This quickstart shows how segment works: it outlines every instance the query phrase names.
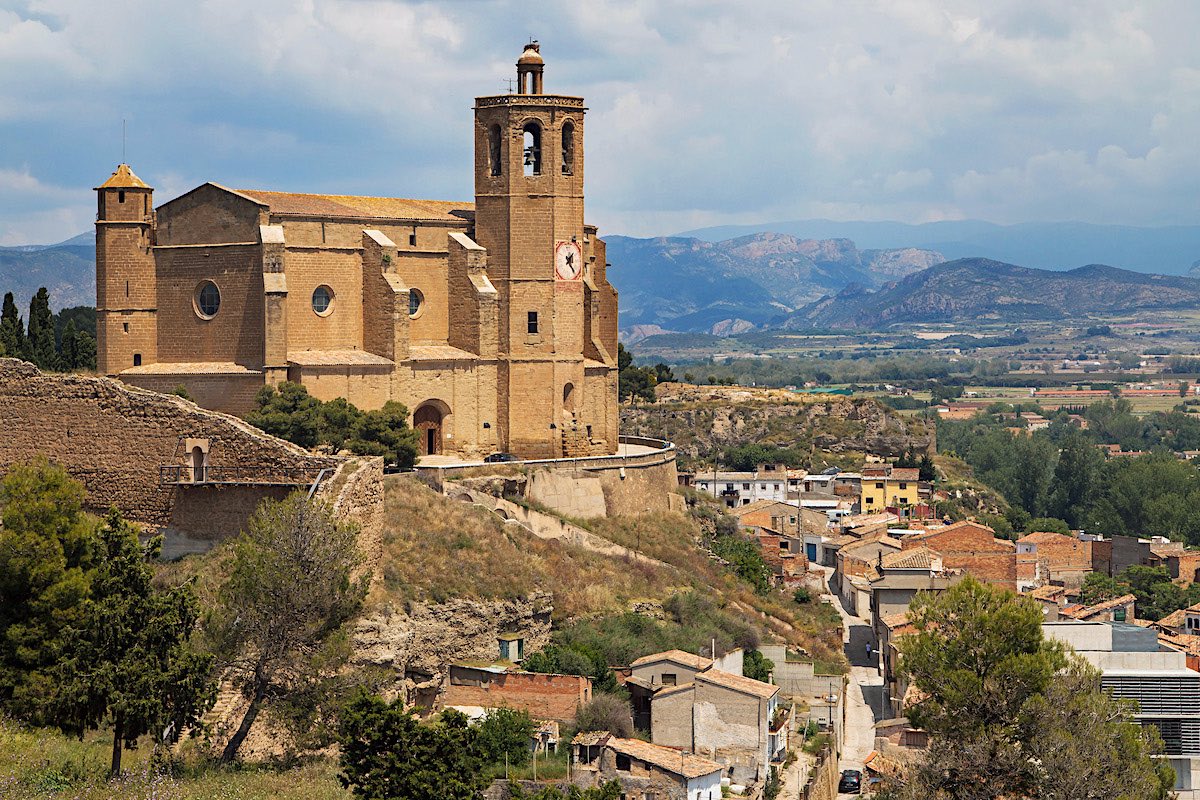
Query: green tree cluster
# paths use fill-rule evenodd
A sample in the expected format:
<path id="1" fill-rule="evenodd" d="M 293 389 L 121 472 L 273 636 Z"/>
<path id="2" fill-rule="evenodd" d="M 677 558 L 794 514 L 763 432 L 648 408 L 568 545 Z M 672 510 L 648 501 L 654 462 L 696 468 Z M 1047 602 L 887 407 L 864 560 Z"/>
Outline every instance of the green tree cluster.
<path id="1" fill-rule="evenodd" d="M 1107 535 L 1156 535 L 1200 545 L 1200 471 L 1163 448 L 1137 457 L 1105 459 L 1091 430 L 1083 432 L 1057 419 L 1048 431 L 1037 431 L 1031 436 L 1014 436 L 987 417 L 963 423 L 945 422 L 938 424 L 939 448 L 964 458 L 981 482 L 999 492 L 1013 507 L 1007 517 L 1015 530 L 1030 530 L 1033 518 L 1061 519 L 1069 529 L 1082 529 Z M 1122 416 L 1112 416 L 1113 404 L 1105 402 L 1096 416 L 1098 428 L 1112 433 L 1125 427 Z"/>
<path id="2" fill-rule="evenodd" d="M 909 608 L 915 631 L 900 640 L 900 666 L 922 698 L 906 710 L 910 720 L 932 734 L 930 747 L 892 795 L 904 799 L 956 800 L 960 798 L 1092 798 L 1096 800 L 1166 800 L 1175 779 L 1170 767 L 1150 757 L 1162 744 L 1154 733 L 1133 721 L 1131 704 L 1115 701 L 1101 689 L 1099 672 L 1078 657 L 1069 657 L 1060 644 L 1042 638 L 1042 614 L 1036 602 L 967 578 L 939 595 L 920 594 Z"/>
<path id="3" fill-rule="evenodd" d="M 764 682 L 769 682 L 771 674 L 775 667 L 774 662 L 764 656 L 757 650 L 746 650 L 743 655 L 743 674 L 747 677 Z"/>
<path id="4" fill-rule="evenodd" d="M 12 293 L 5 294 L 0 312 L 0 355 L 28 360 L 44 370 L 63 370 L 96 369 L 95 310 L 90 308 L 78 307 L 62 310 L 57 316 L 50 311 L 49 292 L 43 286 L 31 299 L 27 326 L 20 314 Z"/>
<path id="5" fill-rule="evenodd" d="M 910 446 L 895 462 L 895 467 L 908 468 L 914 468 L 919 470 L 919 481 L 932 481 L 936 479 L 936 471 L 933 459 L 928 452 L 923 451 L 919 453 L 914 446 Z"/>
<path id="6" fill-rule="evenodd" d="M 409 412 L 404 405 L 390 400 L 380 409 L 364 412 L 343 398 L 323 402 L 311 396 L 303 385 L 285 381 L 277 387 L 265 386 L 256 395 L 257 408 L 245 415 L 246 421 L 266 432 L 307 448 L 327 446 L 336 452 L 345 448 L 358 455 L 381 456 L 401 469 L 411 469 L 417 459 L 417 436 L 408 423 Z"/>
<path id="7" fill-rule="evenodd" d="M 495 767 L 506 762 L 509 766 L 528 761 L 533 724 L 527 713 L 502 709 L 490 712 L 479 724 L 471 725 L 464 714 L 449 708 L 432 721 L 420 722 L 399 700 L 389 703 L 364 692 L 355 696 L 342 713 L 338 729 L 341 748 L 339 781 L 356 797 L 365 800 L 478 800 L 491 779 Z M 616 800 L 620 795 L 620 782 L 612 782 L 586 791 L 571 787 L 564 791 L 550 786 L 528 793 L 514 783 L 509 786 L 509 797 L 525 800 Z"/>
<path id="8" fill-rule="evenodd" d="M 1190 583 L 1185 587 L 1173 582 L 1166 568 L 1132 565 L 1113 577 L 1094 572 L 1087 575 L 1081 588 L 1081 601 L 1088 604 L 1094 604 L 1129 594 L 1135 595 L 1137 615 L 1140 619 L 1157 620 L 1175 611 L 1186 608 L 1200 602 L 1200 583 Z"/>
<path id="9" fill-rule="evenodd" d="M 632 612 L 572 621 L 557 628 L 552 635 L 553 644 L 540 651 L 528 654 L 522 664 L 523 669 L 537 672 L 588 675 L 593 677 L 596 694 L 610 693 L 625 699 L 625 690 L 617 684 L 609 665 L 628 664 L 646 654 L 673 649 L 696 653 L 708 651 L 714 641 L 719 652 L 726 652 L 734 648 L 753 650 L 760 644 L 757 630 L 740 616 L 720 607 L 708 594 L 690 590 L 672 595 L 663 604 L 666 619 L 660 620 Z"/>
<path id="10" fill-rule="evenodd" d="M 747 538 L 738 533 L 723 534 L 717 533 L 709 539 L 709 546 L 713 554 L 727 563 L 729 567 L 738 577 L 747 582 L 757 594 L 766 595 L 771 590 L 773 574 L 771 569 L 764 559 L 758 543 Z"/>
<path id="11" fill-rule="evenodd" d="M 633 364 L 634 356 L 619 342 L 618 347 L 618 397 L 620 401 L 639 399 L 654 403 L 656 398 L 655 387 L 662 374 L 668 381 L 673 379 L 669 367 L 662 363 L 654 367 L 638 367 Z"/>
<path id="12" fill-rule="evenodd" d="M 0 708 L 20 720 L 57 726 L 65 732 L 81 736 L 111 720 L 113 727 L 112 774 L 120 772 L 122 748 L 132 748 L 140 737 L 153 732 L 173 741 L 211 705 L 214 697 L 209 658 L 192 647 L 199 609 L 190 584 L 161 590 L 153 585 L 150 564 L 162 543 L 159 537 L 141 545 L 137 530 L 112 510 L 102 525 L 82 512 L 83 488 L 61 468 L 41 459 L 12 467 L 0 483 L 0 687 Z"/>
<path id="13" fill-rule="evenodd" d="M 755 442 L 750 442 L 726 449 L 721 458 L 721 463 L 736 471 L 754 471 L 761 464 L 783 464 L 790 468 L 807 468 L 811 462 L 811 450 L 806 447 L 783 447 Z"/>

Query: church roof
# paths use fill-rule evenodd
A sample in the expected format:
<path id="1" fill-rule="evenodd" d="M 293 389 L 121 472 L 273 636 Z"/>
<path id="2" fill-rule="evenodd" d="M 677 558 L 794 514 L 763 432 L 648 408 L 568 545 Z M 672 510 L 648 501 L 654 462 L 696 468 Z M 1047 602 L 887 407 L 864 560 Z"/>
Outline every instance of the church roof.
<path id="1" fill-rule="evenodd" d="M 302 216 L 385 219 L 459 221 L 469 218 L 474 208 L 474 203 L 447 201 L 339 195 L 311 194 L 243 189 L 238 189 L 237 193 L 269 207 L 271 214 Z"/>
<path id="2" fill-rule="evenodd" d="M 117 169 L 113 172 L 112 176 L 96 189 L 123 188 L 150 189 L 151 187 L 135 175 L 129 165 L 123 163 L 118 165 Z"/>
<path id="3" fill-rule="evenodd" d="M 315 350 L 289 351 L 287 357 L 290 364 L 315 367 L 326 366 L 393 366 L 394 362 L 384 357 L 361 350 Z"/>

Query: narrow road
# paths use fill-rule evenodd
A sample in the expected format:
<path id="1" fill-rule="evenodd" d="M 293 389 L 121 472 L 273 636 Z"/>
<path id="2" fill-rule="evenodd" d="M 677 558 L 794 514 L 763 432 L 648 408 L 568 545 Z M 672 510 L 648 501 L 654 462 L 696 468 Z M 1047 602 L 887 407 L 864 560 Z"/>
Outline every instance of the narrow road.
<path id="1" fill-rule="evenodd" d="M 832 590 L 822 598 L 828 599 L 841 615 L 843 623 L 843 638 L 846 655 L 851 664 L 850 681 L 847 689 L 844 743 L 839 766 L 841 770 L 853 769 L 862 771 L 864 759 L 874 750 L 874 724 L 884 718 L 884 687 L 869 621 L 849 613 Z M 833 569 L 826 568 L 827 584 Z M 872 645 L 872 654 L 867 656 L 867 643 Z M 850 798 L 854 795 L 842 794 L 838 798 Z"/>

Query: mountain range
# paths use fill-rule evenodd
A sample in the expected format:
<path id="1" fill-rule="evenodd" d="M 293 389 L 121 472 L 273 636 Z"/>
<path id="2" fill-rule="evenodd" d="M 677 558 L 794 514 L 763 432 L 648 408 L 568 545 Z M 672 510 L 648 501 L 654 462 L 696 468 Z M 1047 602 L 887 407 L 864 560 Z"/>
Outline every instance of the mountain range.
<path id="1" fill-rule="evenodd" d="M 761 231 L 718 241 L 695 237 L 634 238 L 606 236 L 610 278 L 620 291 L 622 333 L 628 342 L 667 332 L 706 333 L 725 337 L 760 328 L 807 329 L 874 329 L 904 322 L 994 320 L 999 322 L 1090 317 L 1149 310 L 1200 307 L 1200 263 L 1192 265 L 1190 276 L 1152 274 L 1096 264 L 1072 269 L 1045 270 L 982 257 L 948 259 L 953 254 L 925 247 L 862 248 L 849 238 L 803 238 L 787 233 Z M 48 287 L 54 309 L 94 304 L 94 234 L 85 233 L 58 244 L 0 248 L 0 292 L 12 291 L 22 309 L 40 286 Z M 988 232 L 989 223 L 938 223 L 865 233 L 868 241 L 916 242 L 914 230 L 940 226 L 939 230 Z M 884 223 L 829 223 L 829 232 Z"/>
<path id="2" fill-rule="evenodd" d="M 968 258 L 942 263 L 887 285 L 874 292 L 851 287 L 834 296 L 827 297 L 774 322 L 773 328 L 879 329 L 898 323 L 929 321 L 946 322 L 985 321 L 1014 322 L 1079 318 L 1091 315 L 1103 316 L 1143 311 L 1200 307 L 1200 279 L 1146 274 L 1103 265 L 1090 265 L 1066 271 L 1033 269 L 981 258 Z"/>
<path id="3" fill-rule="evenodd" d="M 814 219 L 747 225 L 711 227 L 677 234 L 681 236 L 715 242 L 757 233 L 773 232 L 814 239 L 843 238 L 853 240 L 861 248 L 914 248 L 938 251 L 948 259 L 979 257 L 1036 268 L 1059 271 L 1086 264 L 1102 263 L 1140 272 L 1183 275 L 1200 260 L 1200 226 L 1143 227 L 1066 222 L 1026 223 L 1006 226 L 977 220 L 942 221 L 914 225 L 895 222 L 837 221 Z"/>
<path id="4" fill-rule="evenodd" d="M 725 335 L 765 324 L 853 285 L 876 288 L 946 260 L 940 253 L 913 248 L 860 250 L 848 239 L 804 240 L 786 234 L 758 233 L 718 242 L 709 242 L 694 238 L 668 237 L 641 240 L 622 236 L 606 236 L 609 278 L 619 290 L 622 327 L 655 326 L 678 331 L 708 331 Z"/>
<path id="5" fill-rule="evenodd" d="M 95 238 L 93 233 L 87 232 L 55 245 L 30 245 L 15 247 L 0 247 L 0 293 L 12 291 L 19 309 L 24 309 L 40 287 L 48 288 L 52 307 L 56 310 L 76 306 L 91 306 L 95 304 Z"/>

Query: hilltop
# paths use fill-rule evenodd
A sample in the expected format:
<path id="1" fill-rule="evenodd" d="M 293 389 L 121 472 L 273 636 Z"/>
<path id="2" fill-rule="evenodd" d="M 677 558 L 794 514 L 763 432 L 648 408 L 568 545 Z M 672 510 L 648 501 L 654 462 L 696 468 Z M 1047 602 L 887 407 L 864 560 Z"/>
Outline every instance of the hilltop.
<path id="1" fill-rule="evenodd" d="M 1194 307 L 1200 304 L 1200 279 L 1144 274 L 1102 265 L 1090 265 L 1062 272 L 1028 268 L 981 258 L 945 262 L 887 285 L 874 292 L 854 287 L 819 301 L 787 317 L 782 323 L 783 328 L 875 329 L 898 323 L 985 320 L 1001 321 L 1048 320 L 1131 313 L 1136 311 Z"/>

